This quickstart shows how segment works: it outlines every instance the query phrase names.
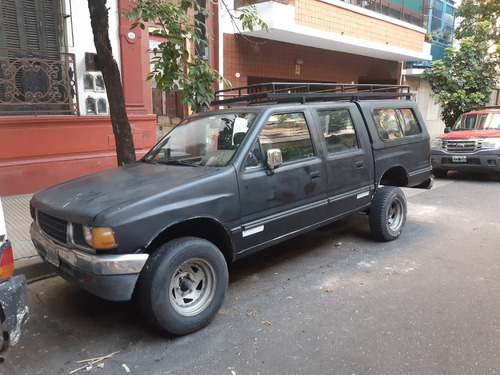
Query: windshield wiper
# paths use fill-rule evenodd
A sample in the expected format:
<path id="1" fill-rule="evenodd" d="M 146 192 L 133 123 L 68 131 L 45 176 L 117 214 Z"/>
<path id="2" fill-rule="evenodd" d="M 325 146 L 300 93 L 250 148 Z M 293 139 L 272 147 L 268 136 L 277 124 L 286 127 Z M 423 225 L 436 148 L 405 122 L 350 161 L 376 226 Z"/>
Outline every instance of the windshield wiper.
<path id="1" fill-rule="evenodd" d="M 158 161 L 158 163 L 172 165 L 182 165 L 195 167 L 199 167 L 200 165 L 193 162 L 177 159 L 170 159 L 168 160 Z"/>

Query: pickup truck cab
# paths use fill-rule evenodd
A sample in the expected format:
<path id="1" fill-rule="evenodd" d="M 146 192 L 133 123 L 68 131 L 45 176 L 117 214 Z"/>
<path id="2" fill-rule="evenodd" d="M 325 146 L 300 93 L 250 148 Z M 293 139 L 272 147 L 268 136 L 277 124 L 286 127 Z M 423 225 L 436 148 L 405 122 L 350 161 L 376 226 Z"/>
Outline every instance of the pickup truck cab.
<path id="1" fill-rule="evenodd" d="M 431 154 L 431 161 L 435 177 L 440 178 L 444 178 L 449 170 L 464 171 L 496 172 L 500 173 L 500 107 L 485 107 L 462 114 L 452 128 L 445 128 L 445 133 L 434 139 L 432 143 Z"/>
<path id="2" fill-rule="evenodd" d="M 369 224 L 375 239 L 385 241 L 397 239 L 406 222 L 406 199 L 400 186 L 427 188 L 431 186 L 429 138 L 425 125 L 414 101 L 395 99 L 409 96 L 409 90 L 401 93 L 401 87 L 385 88 L 383 93 L 357 85 L 355 93 L 348 93 L 344 85 L 320 85 L 280 84 L 266 84 L 235 89 L 236 95 L 224 90 L 214 105 L 230 105 L 234 107 L 199 113 L 186 118 L 136 163 L 86 176 L 40 191 L 33 196 L 31 203 L 32 224 L 31 235 L 38 252 L 63 277 L 92 293 L 108 300 L 128 300 L 135 296 L 145 317 L 161 330 L 174 335 L 187 334 L 203 327 L 211 321 L 222 303 L 228 284 L 228 264 L 267 247 L 358 212 L 369 213 Z"/>

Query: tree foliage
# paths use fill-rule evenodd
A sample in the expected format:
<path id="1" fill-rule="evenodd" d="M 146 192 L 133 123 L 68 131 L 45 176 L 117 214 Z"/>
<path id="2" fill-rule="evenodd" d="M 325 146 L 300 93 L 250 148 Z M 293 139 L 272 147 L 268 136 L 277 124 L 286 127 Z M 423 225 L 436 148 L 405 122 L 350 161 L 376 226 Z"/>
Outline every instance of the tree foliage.
<path id="1" fill-rule="evenodd" d="M 168 94 L 172 91 L 178 91 L 182 88 L 181 102 L 189 105 L 193 110 L 209 106 L 214 96 L 216 87 L 221 82 L 229 88 L 230 82 L 221 76 L 218 71 L 211 68 L 206 60 L 199 56 L 193 56 L 190 46 L 194 45 L 204 47 L 209 45 L 210 31 L 204 21 L 191 16 L 193 11 L 206 17 L 211 14 L 195 0 L 164 1 L 160 0 L 138 0 L 134 4 L 132 9 L 125 13 L 126 17 L 133 21 L 132 28 L 139 27 L 143 29 L 153 26 L 152 33 L 164 37 L 163 41 L 152 50 L 153 54 L 152 60 L 153 68 L 147 79 L 154 79 L 158 89 L 164 91 Z M 243 28 L 252 30 L 256 24 L 267 30 L 267 25 L 259 18 L 255 8 L 250 7 L 241 12 L 238 17 L 233 16 L 241 22 Z M 208 30 L 206 34 L 201 30 Z"/>
<path id="2" fill-rule="evenodd" d="M 220 82 L 230 85 L 218 72 L 210 68 L 207 62 L 201 58 L 190 54 L 189 42 L 206 47 L 209 43 L 200 31 L 207 27 L 205 23 L 191 16 L 196 11 L 208 17 L 210 13 L 195 0 L 164 1 L 160 0 L 138 0 L 131 11 L 124 14 L 127 18 L 136 20 L 132 27 L 139 27 L 144 30 L 151 23 L 156 27 L 153 33 L 165 36 L 167 40 L 154 49 L 153 70 L 147 78 L 155 80 L 158 88 L 168 92 L 183 89 L 182 102 L 187 104 L 194 110 L 201 106 L 208 106 L 215 93 L 215 85 Z M 119 68 L 112 54 L 109 32 L 107 0 L 88 0 L 91 21 L 97 55 L 102 67 L 102 72 L 107 90 L 112 125 L 115 138 L 118 165 L 131 164 L 136 159 L 132 133 L 125 106 Z M 237 16 L 231 15 L 233 21 L 239 20 L 244 28 L 252 30 L 257 25 L 266 30 L 267 26 L 259 17 L 254 7 L 248 7 Z M 229 11 L 223 0 L 222 5 Z"/>
<path id="3" fill-rule="evenodd" d="M 457 9 L 456 16 L 461 18 L 460 24 L 456 27 L 455 34 L 457 39 L 461 39 L 474 36 L 480 22 L 491 22 L 491 27 L 489 30 L 488 40 L 495 44 L 500 44 L 500 25 L 499 21 L 500 17 L 500 2 L 497 0 L 463 0 Z"/>
<path id="4" fill-rule="evenodd" d="M 477 17 L 480 5 L 486 0 L 465 0 L 464 3 L 468 8 L 459 14 L 469 17 L 466 21 L 458 34 L 462 37 L 459 47 L 447 49 L 443 60 L 435 61 L 432 67 L 424 72 L 422 77 L 428 80 L 433 91 L 436 95 L 436 101 L 440 103 L 443 109 L 441 116 L 447 126 L 452 126 L 460 114 L 468 111 L 475 107 L 484 106 L 489 100 L 491 94 L 496 85 L 500 58 L 500 46 L 492 46 L 493 25 L 491 21 L 478 21 L 482 18 Z M 474 9 L 470 10 L 470 3 L 474 3 Z"/>

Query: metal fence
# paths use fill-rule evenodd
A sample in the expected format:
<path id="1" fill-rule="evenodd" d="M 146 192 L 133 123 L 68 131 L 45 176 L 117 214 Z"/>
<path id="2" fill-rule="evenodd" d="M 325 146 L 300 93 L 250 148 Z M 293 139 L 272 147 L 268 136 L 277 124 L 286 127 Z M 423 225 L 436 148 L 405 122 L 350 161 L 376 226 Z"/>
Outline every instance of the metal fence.
<path id="1" fill-rule="evenodd" d="M 25 115 L 79 115 L 78 94 L 76 79 L 75 54 L 41 51 L 9 49 L 0 48 L 0 116 Z"/>

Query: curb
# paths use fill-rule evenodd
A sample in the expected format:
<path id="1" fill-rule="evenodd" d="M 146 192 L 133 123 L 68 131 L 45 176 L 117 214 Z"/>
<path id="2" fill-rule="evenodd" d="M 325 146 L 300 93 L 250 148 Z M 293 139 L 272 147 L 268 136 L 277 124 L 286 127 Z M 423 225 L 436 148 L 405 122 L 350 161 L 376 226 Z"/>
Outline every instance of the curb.
<path id="1" fill-rule="evenodd" d="M 41 280 L 55 276 L 56 274 L 51 266 L 46 263 L 38 256 L 33 257 L 25 258 L 15 260 L 15 275 L 20 274 L 24 274 L 26 278 L 28 284 Z"/>

